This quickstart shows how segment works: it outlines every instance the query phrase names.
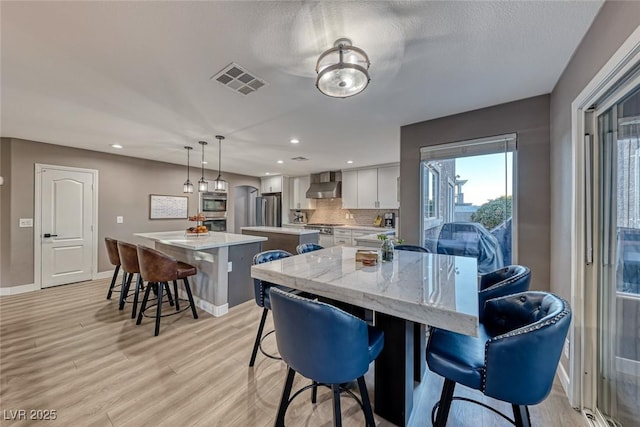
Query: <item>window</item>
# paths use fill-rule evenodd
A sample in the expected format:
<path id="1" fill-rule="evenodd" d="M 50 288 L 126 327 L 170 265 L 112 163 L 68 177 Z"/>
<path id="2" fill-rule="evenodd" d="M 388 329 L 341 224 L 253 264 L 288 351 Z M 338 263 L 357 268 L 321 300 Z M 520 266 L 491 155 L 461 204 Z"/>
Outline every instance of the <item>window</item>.
<path id="1" fill-rule="evenodd" d="M 423 174 L 422 178 L 423 194 L 423 217 L 425 220 L 438 218 L 439 204 L 439 173 L 433 164 L 423 163 Z"/>
<path id="2" fill-rule="evenodd" d="M 456 255 L 477 257 L 479 270 L 484 273 L 515 262 L 512 256 L 514 252 L 513 199 L 513 180 L 515 164 L 516 134 L 499 136 L 425 147 L 421 149 L 422 222 L 423 236 L 422 244 L 434 252 Z"/>

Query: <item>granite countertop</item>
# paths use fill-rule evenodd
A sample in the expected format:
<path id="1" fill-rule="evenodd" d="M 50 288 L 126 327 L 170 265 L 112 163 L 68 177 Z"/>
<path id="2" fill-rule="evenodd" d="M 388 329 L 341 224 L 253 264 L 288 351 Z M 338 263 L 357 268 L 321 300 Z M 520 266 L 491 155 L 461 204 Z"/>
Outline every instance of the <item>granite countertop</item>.
<path id="1" fill-rule="evenodd" d="M 381 233 L 386 231 L 390 231 L 394 232 L 396 230 L 392 228 L 381 227 L 371 226 L 349 225 L 339 225 L 341 226 L 337 226 L 334 228 L 353 229 L 370 231 L 375 232 L 373 231 L 378 231 Z"/>
<path id="2" fill-rule="evenodd" d="M 319 230 L 303 229 L 300 228 L 284 227 L 254 226 L 250 227 L 242 227 L 241 230 L 244 231 L 251 231 L 267 233 L 287 234 L 296 235 L 300 235 L 315 234 L 319 233 Z"/>
<path id="3" fill-rule="evenodd" d="M 192 250 L 199 250 L 217 248 L 266 241 L 266 237 L 219 232 L 209 232 L 208 235 L 199 235 L 187 236 L 185 231 L 172 231 L 170 232 L 140 233 L 134 233 L 135 236 L 159 242 L 165 244 Z"/>
<path id="4" fill-rule="evenodd" d="M 252 277 L 363 307 L 419 323 L 431 325 L 464 334 L 478 336 L 477 260 L 473 258 L 403 251 L 397 251 L 392 262 L 381 262 L 374 266 L 365 266 L 355 261 L 356 247 L 336 246 L 258 265 L 251 266 Z"/>

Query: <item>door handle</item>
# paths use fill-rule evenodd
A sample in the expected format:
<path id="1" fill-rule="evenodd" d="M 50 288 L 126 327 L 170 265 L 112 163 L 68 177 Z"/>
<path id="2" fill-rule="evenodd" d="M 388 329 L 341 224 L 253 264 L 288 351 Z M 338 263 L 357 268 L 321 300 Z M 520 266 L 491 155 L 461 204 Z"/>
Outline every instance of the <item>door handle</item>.
<path id="1" fill-rule="evenodd" d="M 46 233 L 42 236 L 45 238 L 55 237 L 59 236 L 56 234 L 52 234 Z"/>

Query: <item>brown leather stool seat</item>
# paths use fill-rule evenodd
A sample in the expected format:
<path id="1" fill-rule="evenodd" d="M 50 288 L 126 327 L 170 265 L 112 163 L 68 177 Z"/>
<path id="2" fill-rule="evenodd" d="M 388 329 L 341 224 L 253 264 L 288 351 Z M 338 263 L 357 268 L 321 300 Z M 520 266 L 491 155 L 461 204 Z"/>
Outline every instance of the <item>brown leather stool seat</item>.
<path id="1" fill-rule="evenodd" d="M 139 265 L 136 245 L 122 241 L 118 241 L 117 245 L 122 267 L 125 273 L 125 283 L 120 296 L 119 310 L 123 310 L 128 297 L 133 276 L 137 273 L 137 278 L 134 293 L 133 305 L 131 318 L 136 318 L 138 301 L 140 291 L 144 289 L 144 287 Z M 167 285 L 166 290 L 170 304 L 173 306 L 173 299 L 169 288 Z"/>
<path id="2" fill-rule="evenodd" d="M 172 281 L 174 285 L 174 299 L 176 311 L 168 315 L 179 313 L 190 307 L 194 318 L 197 319 L 198 317 L 188 279 L 188 277 L 197 274 L 196 268 L 188 264 L 178 261 L 174 258 L 157 250 L 142 246 L 137 246 L 138 263 L 140 268 L 140 273 L 143 280 L 148 282 L 142 302 L 142 306 L 138 314 L 136 324 L 141 324 L 142 318 L 147 307 L 151 285 L 156 283 L 158 291 L 158 300 L 156 304 L 155 337 L 159 334 L 160 323 L 162 304 L 163 287 L 168 288 L 168 282 Z M 188 298 L 189 306 L 180 310 L 177 288 L 177 280 L 182 279 Z"/>
<path id="3" fill-rule="evenodd" d="M 116 286 L 124 287 L 126 277 L 126 273 L 123 272 L 123 276 L 121 285 L 116 285 L 116 281 L 121 265 L 118 248 L 117 246 L 118 240 L 106 237 L 105 242 L 110 263 L 115 266 L 114 272 L 107 295 L 107 299 L 111 299 L 112 292 L 122 292 L 119 290 L 115 290 Z"/>

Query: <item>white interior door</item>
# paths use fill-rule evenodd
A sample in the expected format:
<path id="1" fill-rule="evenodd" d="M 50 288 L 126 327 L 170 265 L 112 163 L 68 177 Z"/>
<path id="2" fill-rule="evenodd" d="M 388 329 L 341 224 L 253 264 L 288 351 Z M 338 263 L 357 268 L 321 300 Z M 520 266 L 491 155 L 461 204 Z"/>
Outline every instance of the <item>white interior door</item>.
<path id="1" fill-rule="evenodd" d="M 93 234 L 93 185 L 94 175 L 90 172 L 50 168 L 44 167 L 40 173 L 41 185 L 40 215 L 41 245 L 41 287 L 47 287 L 92 279 L 92 257 L 94 249 Z"/>

